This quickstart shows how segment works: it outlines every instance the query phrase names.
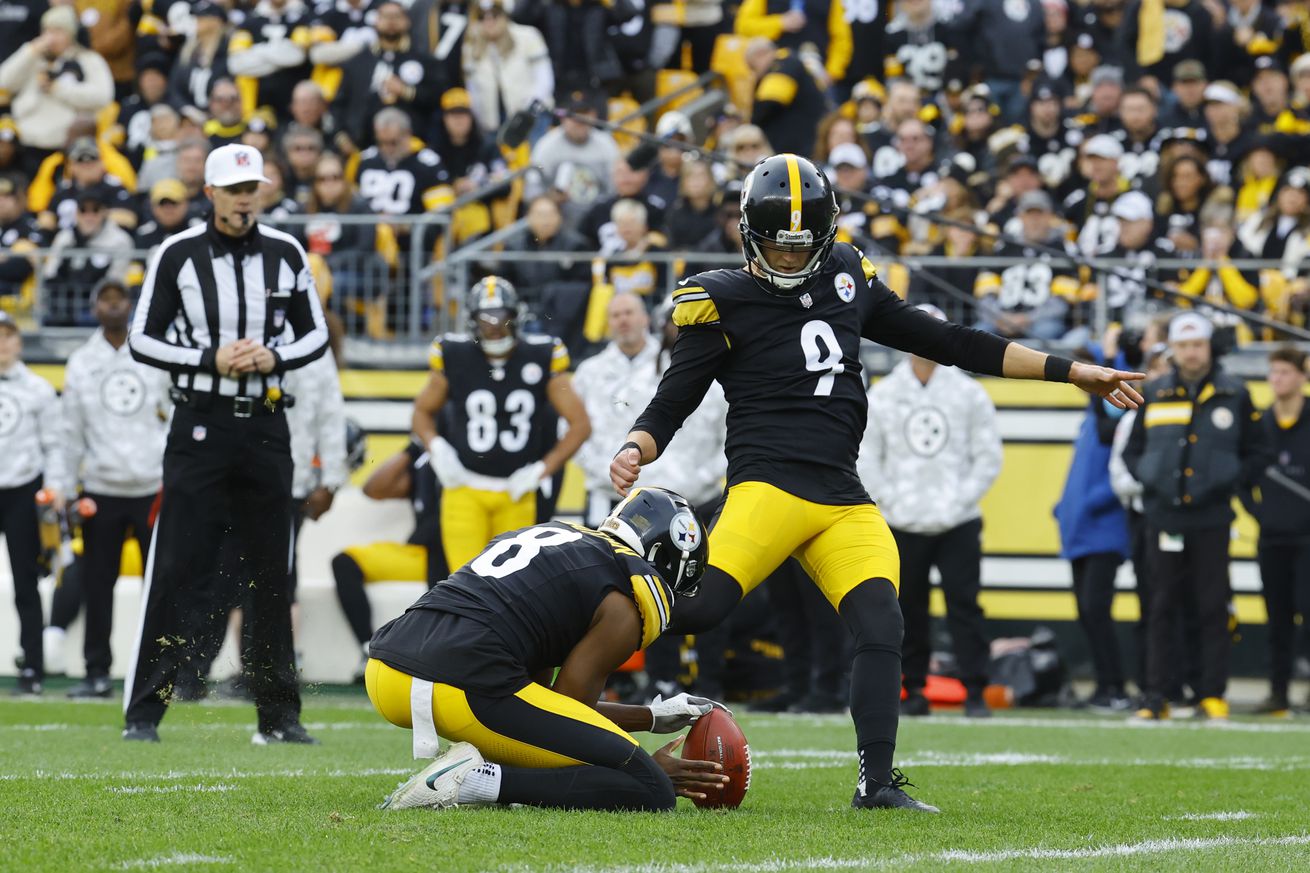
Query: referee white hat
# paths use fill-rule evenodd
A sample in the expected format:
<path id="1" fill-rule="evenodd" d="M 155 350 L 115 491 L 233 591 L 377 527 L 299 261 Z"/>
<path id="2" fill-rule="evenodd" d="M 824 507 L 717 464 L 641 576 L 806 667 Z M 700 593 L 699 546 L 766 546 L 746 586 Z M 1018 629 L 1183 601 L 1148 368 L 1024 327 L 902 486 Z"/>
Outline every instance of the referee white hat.
<path id="1" fill-rule="evenodd" d="M 267 183 L 271 181 L 263 175 L 263 158 L 258 150 L 250 146 L 239 144 L 228 144 L 213 150 L 206 159 L 204 177 L 206 185 L 220 188 L 253 181 Z"/>

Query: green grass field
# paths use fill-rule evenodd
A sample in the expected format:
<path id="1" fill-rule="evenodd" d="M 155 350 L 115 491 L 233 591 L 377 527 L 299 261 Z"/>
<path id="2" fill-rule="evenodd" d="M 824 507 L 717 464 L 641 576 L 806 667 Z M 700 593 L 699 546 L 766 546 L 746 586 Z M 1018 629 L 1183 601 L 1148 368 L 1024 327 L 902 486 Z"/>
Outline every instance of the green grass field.
<path id="1" fill-rule="evenodd" d="M 1061 713 L 1009 713 L 982 724 L 944 716 L 902 724 L 899 763 L 918 786 L 912 793 L 943 808 L 940 816 L 855 812 L 848 807 L 855 776 L 852 729 L 846 717 L 740 716 L 756 762 L 752 788 L 741 810 L 702 813 L 683 800 L 673 815 L 567 813 L 526 809 L 378 812 L 374 805 L 415 766 L 409 759 L 409 733 L 382 722 L 361 693 L 308 695 L 303 718 L 324 743 L 318 747 L 252 747 L 253 710 L 249 705 L 201 703 L 175 706 L 162 725 L 160 746 L 121 742 L 118 703 L 73 704 L 59 700 L 0 702 L 0 871 L 135 870 L 399 871 L 528 870 L 632 871 L 934 870 L 949 866 L 975 870 L 1129 869 L 1223 871 L 1310 870 L 1310 721 L 1237 721 L 1224 727 L 1186 723 L 1140 726 Z"/>

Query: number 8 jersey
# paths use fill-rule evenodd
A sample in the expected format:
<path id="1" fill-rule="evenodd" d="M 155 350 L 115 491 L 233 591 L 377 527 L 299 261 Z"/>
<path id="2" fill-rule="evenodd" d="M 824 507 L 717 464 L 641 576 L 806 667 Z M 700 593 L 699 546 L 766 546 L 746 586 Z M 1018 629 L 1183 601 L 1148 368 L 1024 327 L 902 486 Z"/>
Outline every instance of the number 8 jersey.
<path id="1" fill-rule="evenodd" d="M 433 341 L 429 354 L 430 368 L 445 373 L 449 394 L 436 423 L 439 432 L 456 448 L 462 464 L 471 472 L 502 479 L 523 466 L 539 460 L 543 452 L 542 446 L 554 444 L 555 433 L 543 433 L 557 421 L 547 396 L 547 385 L 553 376 L 568 370 L 570 363 L 568 352 L 558 340 L 544 335 L 523 334 L 506 359 L 490 359 L 471 337 L 450 334 Z"/>

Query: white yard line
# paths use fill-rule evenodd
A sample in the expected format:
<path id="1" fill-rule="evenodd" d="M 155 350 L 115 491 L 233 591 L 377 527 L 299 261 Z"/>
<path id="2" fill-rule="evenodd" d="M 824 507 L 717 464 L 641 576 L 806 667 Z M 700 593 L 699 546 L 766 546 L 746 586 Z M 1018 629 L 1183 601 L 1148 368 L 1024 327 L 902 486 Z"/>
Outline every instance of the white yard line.
<path id="1" fill-rule="evenodd" d="M 0 774 L 0 781 L 19 781 L 32 780 L 49 781 L 72 780 L 101 780 L 140 781 L 198 779 L 238 779 L 294 777 L 337 778 L 350 778 L 364 776 L 412 774 L 416 768 L 363 768 L 356 770 L 337 769 L 322 771 L 295 769 L 260 771 L 249 771 L 210 769 L 180 771 L 172 770 L 155 773 L 144 771 L 96 772 L 84 773 L 38 770 L 23 774 L 13 773 Z"/>
<path id="2" fill-rule="evenodd" d="M 127 795 L 148 793 L 152 794 L 189 793 L 224 793 L 237 790 L 237 786 L 224 783 L 212 785 L 205 785 L 201 784 L 191 785 L 141 786 L 108 786 L 105 790 L 111 793 Z"/>
<path id="3" fill-rule="evenodd" d="M 173 853 L 173 854 L 144 859 L 131 860 L 122 862 L 116 865 L 114 869 L 126 870 L 131 869 L 149 869 L 172 866 L 206 864 L 232 864 L 232 858 L 217 856 L 209 856 L 192 853 Z"/>
<path id="4" fill-rule="evenodd" d="M 1241 810 L 1235 811 L 1225 811 L 1205 813 L 1187 813 L 1174 816 L 1166 816 L 1165 820 L 1196 821 L 1239 821 L 1258 817 L 1260 814 Z"/>
<path id="5" fill-rule="evenodd" d="M 89 730 L 99 732 L 110 730 L 119 730 L 117 726 L 98 724 L 44 723 L 40 724 L 0 724 L 0 731 L 27 732 L 42 732 L 76 730 Z M 312 722 L 303 724 L 308 731 L 360 730 L 377 730 L 394 731 L 396 727 L 379 719 L 375 721 L 359 722 Z M 249 734 L 253 732 L 252 726 L 247 724 L 231 724 L 220 723 L 184 726 L 180 730 L 219 731 L 230 731 Z"/>
<path id="6" fill-rule="evenodd" d="M 1036 847 L 995 850 L 947 850 L 934 852 L 843 858 L 825 856 L 789 859 L 779 858 L 756 862 L 734 861 L 702 864 L 654 863 L 637 865 L 605 867 L 568 867 L 576 873 L 779 873 L 794 870 L 898 869 L 911 864 L 937 864 L 948 863 L 971 864 L 996 863 L 1019 860 L 1072 860 L 1182 854 L 1220 849 L 1310 846 L 1310 833 L 1277 837 L 1257 837 L 1171 838 L 1113 845 L 1093 846 L 1069 849 Z M 528 870 L 524 867 L 508 867 L 504 870 Z"/>

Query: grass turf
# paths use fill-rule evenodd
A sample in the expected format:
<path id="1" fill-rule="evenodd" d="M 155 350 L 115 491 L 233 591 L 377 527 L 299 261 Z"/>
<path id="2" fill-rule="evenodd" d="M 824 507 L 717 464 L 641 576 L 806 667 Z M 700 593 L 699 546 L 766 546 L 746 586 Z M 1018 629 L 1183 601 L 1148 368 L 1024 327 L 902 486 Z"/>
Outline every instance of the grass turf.
<path id="1" fill-rule="evenodd" d="M 409 733 L 382 722 L 361 693 L 307 696 L 304 716 L 322 747 L 253 747 L 250 741 L 254 710 L 248 705 L 202 703 L 175 706 L 161 727 L 162 745 L 122 742 L 118 703 L 9 702 L 0 706 L 0 869 L 7 871 L 139 869 L 312 871 L 361 870 L 699 870 L 936 869 L 952 865 L 981 870 L 1121 869 L 1184 870 L 1310 870 L 1310 722 L 1239 721 L 1225 727 L 1184 724 L 1136 726 L 1060 713 L 1006 713 L 986 724 L 945 716 L 902 723 L 899 762 L 919 787 L 911 793 L 943 808 L 942 816 L 857 812 L 848 807 L 854 781 L 853 731 L 847 717 L 740 716 L 757 764 L 747 802 L 736 812 L 700 812 L 683 800 L 673 815 L 573 813 L 527 809 L 468 809 L 382 813 L 374 805 L 416 765 L 408 759 Z"/>

